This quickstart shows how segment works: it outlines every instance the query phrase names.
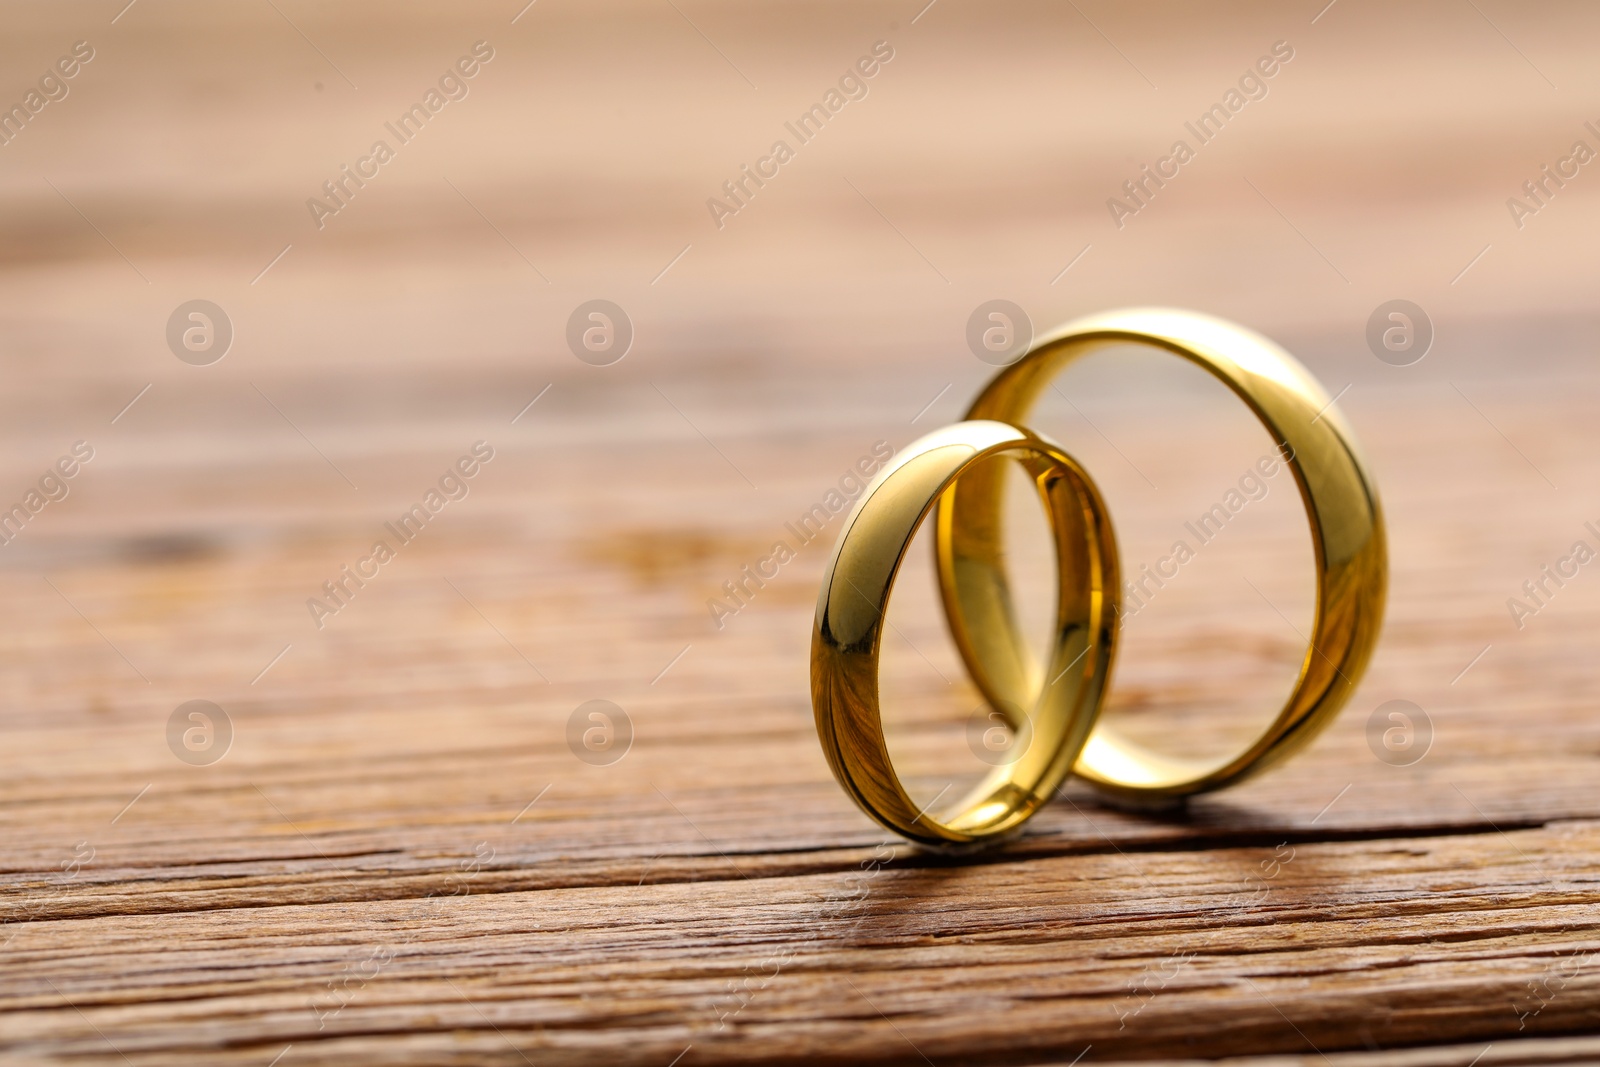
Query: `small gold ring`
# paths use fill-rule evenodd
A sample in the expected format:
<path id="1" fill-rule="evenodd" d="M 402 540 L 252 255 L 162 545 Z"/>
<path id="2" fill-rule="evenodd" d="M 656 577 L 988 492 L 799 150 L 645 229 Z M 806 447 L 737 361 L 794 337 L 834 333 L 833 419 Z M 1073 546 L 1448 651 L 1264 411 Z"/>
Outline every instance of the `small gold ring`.
<path id="1" fill-rule="evenodd" d="M 820 741 L 837 780 L 863 810 L 882 825 L 923 845 L 950 848 L 987 844 L 1013 833 L 1056 792 L 1077 760 L 1097 716 L 1111 666 L 1120 584 L 1114 537 L 1101 496 L 1085 472 L 1059 446 L 1028 431 L 1000 422 L 971 420 L 933 432 L 909 446 L 872 480 L 848 516 L 823 578 L 813 632 L 811 663 L 812 698 Z M 1019 459 L 1037 487 L 1053 532 L 1059 589 L 1050 674 L 1029 688 L 1018 707 L 1029 709 L 1030 742 L 1010 762 L 994 768 L 968 795 L 933 814 L 917 808 L 893 768 L 882 727 L 878 682 L 881 642 L 891 588 L 913 536 L 938 502 L 963 499 L 966 479 L 999 467 L 1005 456 Z"/>
<path id="2" fill-rule="evenodd" d="M 1074 770 L 1103 790 L 1135 804 L 1159 804 L 1232 785 L 1271 766 L 1304 746 L 1334 718 L 1366 668 L 1381 626 L 1387 579 L 1385 533 L 1379 500 L 1343 418 L 1319 384 L 1287 352 L 1257 334 L 1213 317 L 1167 309 L 1124 309 L 1082 318 L 1041 339 L 1031 351 L 995 376 L 972 405 L 966 417 L 1021 424 L 1046 384 L 1073 360 L 1109 346 L 1133 343 L 1165 349 L 1198 365 L 1222 381 L 1257 415 L 1289 462 L 1309 518 L 1317 572 L 1316 616 L 1295 688 L 1276 718 L 1244 752 L 1217 762 L 1158 752 L 1120 735 L 1112 723 L 1101 721 L 1088 741 Z M 1020 637 L 1001 560 L 1001 479 L 991 467 L 969 473 L 960 495 L 943 500 L 936 529 L 940 587 L 952 635 L 972 677 L 993 707 L 1028 706 L 1044 675 Z"/>

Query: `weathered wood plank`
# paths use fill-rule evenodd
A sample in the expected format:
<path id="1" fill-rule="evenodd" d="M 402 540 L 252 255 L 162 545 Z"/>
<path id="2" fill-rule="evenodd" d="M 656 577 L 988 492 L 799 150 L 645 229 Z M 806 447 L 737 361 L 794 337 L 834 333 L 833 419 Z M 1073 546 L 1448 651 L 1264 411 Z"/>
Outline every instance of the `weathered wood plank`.
<path id="1" fill-rule="evenodd" d="M 125 1056 L 246 1047 L 254 1055 L 279 1038 L 311 1062 L 345 1054 L 341 1036 L 364 1036 L 374 1054 L 403 1056 L 413 1033 L 499 1030 L 534 1061 L 657 1063 L 690 1044 L 707 1061 L 945 1057 L 1025 1063 L 1031 1054 L 1068 1057 L 1091 1042 L 1099 1058 L 1124 1058 L 1183 1047 L 1195 1055 L 1423 1044 L 1444 1033 L 1490 1041 L 1588 1028 L 1597 990 L 1600 823 L 1504 834 L 1064 857 L 997 858 L 980 866 L 936 864 L 913 854 L 876 867 L 842 863 L 836 873 L 496 893 L 474 873 L 458 879 L 466 894 L 432 899 L 60 920 L 38 924 L 10 944 L 3 963 L 18 1051 L 70 1038 L 94 1052 L 81 1033 L 85 1019 L 109 1034 Z M 513 1063 L 519 1054 L 478 1044 L 470 1054 Z M 1196 1028 L 1221 1012 L 1227 1027 Z"/>

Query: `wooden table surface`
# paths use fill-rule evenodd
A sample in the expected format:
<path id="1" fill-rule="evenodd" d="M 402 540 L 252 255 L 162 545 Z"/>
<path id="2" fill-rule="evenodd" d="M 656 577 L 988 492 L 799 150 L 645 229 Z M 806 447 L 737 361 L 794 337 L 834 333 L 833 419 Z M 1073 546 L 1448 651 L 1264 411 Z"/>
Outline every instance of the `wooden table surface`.
<path id="1" fill-rule="evenodd" d="M 0 1059 L 8 1063 L 315 1064 L 1075 1063 L 1110 1060 L 1451 1065 L 1593 1063 L 1600 1048 L 1600 719 L 1594 714 L 1600 578 L 1563 558 L 1600 544 L 1593 301 L 1600 180 L 1583 168 L 1518 221 L 1505 202 L 1595 133 L 1594 8 L 1510 3 L 1149 5 L 648 2 L 349 5 L 13 4 L 0 40 L 0 101 L 23 97 L 80 40 L 94 53 L 0 152 L 0 503 L 29 517 L 0 550 Z M 1275 773 L 1172 813 L 1119 812 L 1074 783 L 1006 849 L 955 862 L 888 841 L 833 783 L 815 740 L 807 686 L 809 621 L 835 521 L 804 546 L 788 530 L 863 457 L 955 419 L 992 370 L 967 348 L 967 317 L 995 297 L 1016 301 L 1039 328 L 1128 303 L 1191 306 L 1263 330 L 1305 359 L 1355 425 L 1383 494 L 1393 553 L 1388 619 L 1374 664 L 1341 718 L 1312 748 Z M 1294 493 L 1280 477 L 1127 624 L 1108 713 L 1185 750 L 1222 750 L 1263 723 L 1293 682 L 1312 605 L 1309 541 Z M 1270 444 L 1218 386 L 1169 360 L 1124 352 L 1064 377 L 1034 421 L 1078 454 L 1108 495 L 1127 569 L 1158 559 Z M 921 549 L 897 590 L 884 684 L 898 763 L 928 799 L 981 769 L 964 741 L 978 699 L 954 658 Z M 1281 40 L 1294 57 L 1120 229 L 1105 205 Z M 706 204 L 882 40 L 894 56 L 721 227 Z M 481 40 L 493 55 L 331 216 L 307 206 Z M 1401 297 L 1425 308 L 1436 338 L 1414 366 L 1380 363 L 1363 336 L 1375 307 Z M 620 362 L 592 367 L 568 350 L 568 316 L 596 297 L 622 305 L 636 334 Z M 168 317 L 194 298 L 219 304 L 235 334 L 221 361 L 192 366 L 168 347 Z M 711 605 L 780 539 L 797 554 L 732 613 Z M 448 498 L 409 541 L 388 528 L 442 483 Z M 595 699 L 612 702 L 612 747 L 598 755 L 581 742 Z M 1039 561 L 1040 522 L 1018 502 L 1017 573 Z M 1413 734 L 1383 743 L 1394 701 L 1410 701 Z M 185 747 L 190 700 L 219 708 Z"/>

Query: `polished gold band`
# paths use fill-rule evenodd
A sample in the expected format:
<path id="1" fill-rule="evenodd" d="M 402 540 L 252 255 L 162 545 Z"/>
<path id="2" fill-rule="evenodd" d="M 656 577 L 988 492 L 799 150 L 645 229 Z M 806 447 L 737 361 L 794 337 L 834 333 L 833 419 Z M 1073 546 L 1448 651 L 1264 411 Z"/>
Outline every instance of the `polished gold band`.
<path id="1" fill-rule="evenodd" d="M 968 421 L 939 430 L 910 445 L 876 476 L 849 514 L 822 581 L 812 639 L 812 699 L 821 744 L 839 783 L 865 812 L 886 827 L 927 846 L 961 847 L 991 842 L 1016 830 L 1058 789 L 1076 761 L 1098 713 L 1111 666 L 1120 584 L 1113 532 L 1099 492 L 1075 461 L 1056 445 L 1025 430 L 997 421 Z M 882 634 L 892 584 L 915 532 L 941 500 L 950 514 L 962 514 L 969 481 L 980 474 L 994 486 L 1007 456 L 1021 461 L 1037 487 L 1053 531 L 1059 588 L 1054 644 L 1048 674 L 1031 675 L 1010 690 L 1028 712 L 1032 740 L 1011 762 L 995 768 L 965 797 L 934 812 L 921 811 L 903 787 L 889 756 L 880 715 L 878 677 Z M 990 585 L 990 593 L 1004 597 L 1003 586 Z"/>
<path id="2" fill-rule="evenodd" d="M 1307 743 L 1331 721 L 1351 693 L 1371 655 L 1381 626 L 1387 577 L 1385 535 L 1379 502 L 1344 420 L 1324 391 L 1289 354 L 1260 335 L 1212 317 L 1166 309 L 1125 309 L 1082 318 L 1049 335 L 992 379 L 970 408 L 967 418 L 1024 424 L 1035 401 L 1050 380 L 1075 359 L 1110 346 L 1133 343 L 1165 349 L 1204 368 L 1228 386 L 1256 415 L 1288 458 L 1309 518 L 1317 571 L 1316 615 L 1294 692 L 1266 730 L 1243 752 L 1217 763 L 1158 752 L 1119 735 L 1111 722 L 1098 723 L 1074 770 L 1101 788 L 1132 802 L 1159 802 L 1232 785 L 1275 764 Z M 1001 477 L 991 466 L 969 472 L 959 494 L 941 501 L 937 545 L 941 589 L 952 633 L 973 679 L 993 707 L 1029 706 L 1045 675 L 1020 636 L 1001 559 Z"/>

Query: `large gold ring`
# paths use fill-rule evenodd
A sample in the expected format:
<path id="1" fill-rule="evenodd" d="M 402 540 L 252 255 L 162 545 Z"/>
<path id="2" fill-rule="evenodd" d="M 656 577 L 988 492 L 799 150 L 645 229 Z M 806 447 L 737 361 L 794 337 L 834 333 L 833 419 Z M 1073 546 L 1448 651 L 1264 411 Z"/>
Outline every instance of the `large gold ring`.
<path id="1" fill-rule="evenodd" d="M 827 758 L 838 781 L 863 810 L 882 825 L 926 846 L 954 848 L 991 843 L 1018 829 L 1059 788 L 1077 760 L 1098 713 L 1111 666 L 1120 584 L 1113 532 L 1099 492 L 1077 463 L 1054 443 L 1001 421 L 967 421 L 936 431 L 909 446 L 875 477 L 850 512 L 824 575 L 813 629 L 811 685 L 817 729 Z M 932 813 L 918 808 L 894 771 L 881 723 L 878 681 L 881 642 L 891 588 L 913 536 L 936 505 L 961 515 L 970 479 L 1000 467 L 1004 457 L 1017 457 L 1035 482 L 1053 531 L 1059 590 L 1050 670 L 1008 690 L 1027 711 L 1032 738 L 1014 759 L 993 769 L 968 795 Z"/>
<path id="2" fill-rule="evenodd" d="M 1200 366 L 1225 383 L 1253 412 L 1274 438 L 1293 472 L 1309 519 L 1316 564 L 1316 616 L 1294 690 L 1277 716 L 1243 752 L 1218 762 L 1155 751 L 1120 735 L 1111 721 L 1099 722 L 1077 762 L 1076 773 L 1126 802 L 1159 804 L 1232 785 L 1279 762 L 1306 744 L 1335 717 L 1361 676 L 1377 641 L 1384 607 L 1387 572 L 1385 536 L 1379 500 L 1343 418 L 1319 384 L 1287 352 L 1257 334 L 1215 318 L 1168 309 L 1124 309 L 1082 318 L 1041 339 L 1026 355 L 1000 372 L 974 401 L 966 417 L 1022 424 L 1045 385 L 1073 360 L 1105 347 L 1133 343 L 1165 349 Z M 937 525 L 939 578 L 950 629 L 969 672 L 992 707 L 1029 706 L 1045 675 L 1020 636 L 1002 563 L 1001 518 L 1002 479 L 990 465 L 967 474 L 961 493 L 943 499 Z"/>

